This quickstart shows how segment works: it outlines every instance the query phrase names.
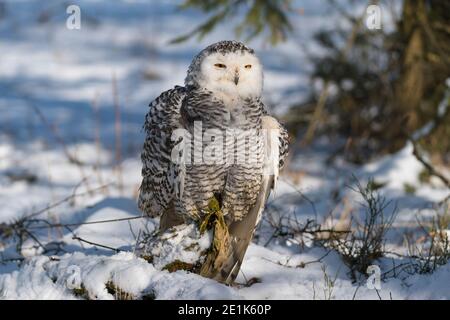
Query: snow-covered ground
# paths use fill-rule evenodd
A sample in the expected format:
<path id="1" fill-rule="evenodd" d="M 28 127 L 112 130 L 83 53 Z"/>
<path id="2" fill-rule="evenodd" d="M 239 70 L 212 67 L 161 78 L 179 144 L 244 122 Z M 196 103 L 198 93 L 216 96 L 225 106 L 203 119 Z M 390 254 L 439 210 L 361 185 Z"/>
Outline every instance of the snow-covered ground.
<path id="1" fill-rule="evenodd" d="M 168 45 L 171 39 L 193 28 L 203 17 L 195 12 L 176 11 L 176 1 L 74 1 L 82 10 L 82 30 L 67 30 L 65 1 L 6 1 L 0 24 L 0 299 L 74 299 L 87 297 L 74 291 L 73 286 L 82 283 L 91 298 L 110 299 L 116 297 L 107 284 L 111 282 L 136 298 L 179 299 L 386 299 L 450 299 L 450 264 L 438 268 L 433 274 L 388 278 L 378 291 L 369 289 L 364 283 L 352 283 L 348 270 L 337 253 L 317 246 L 299 245 L 299 240 L 272 236 L 273 230 L 265 219 L 245 258 L 237 283 L 244 284 L 253 278 L 258 279 L 253 284 L 228 287 L 185 271 L 170 273 L 135 256 L 136 241 L 144 232 L 151 233 L 157 226 L 157 220 L 142 218 L 135 204 L 140 180 L 140 148 L 143 142 L 142 126 L 148 103 L 162 91 L 182 83 L 188 65 L 194 54 L 212 42 L 233 37 L 232 30 L 223 26 L 200 41 L 193 39 L 179 45 Z M 295 216 L 301 223 L 313 218 L 325 225 L 345 212 L 360 212 L 359 198 L 347 186 L 354 175 L 364 182 L 370 177 L 385 185 L 379 191 L 398 206 L 397 217 L 387 239 L 390 250 L 406 255 L 403 234 L 419 217 L 430 218 L 435 204 L 449 195 L 449 191 L 433 180 L 428 184 L 421 184 L 418 179 L 423 166 L 414 158 L 410 144 L 396 154 L 358 168 L 339 160 L 331 165 L 326 162 L 336 142 L 322 139 L 294 154 L 266 211 L 267 216 Z M 289 105 L 307 96 L 309 83 L 306 53 L 320 50 L 310 41 L 313 31 L 339 23 L 325 2 L 310 0 L 296 3 L 305 13 L 294 17 L 295 37 L 274 49 L 259 41 L 251 42 L 265 65 L 265 101 L 278 114 L 283 114 Z M 29 216 L 36 220 L 25 219 L 27 226 L 20 253 L 3 227 Z M 407 258 L 392 256 L 379 261 L 382 273 L 402 264 Z M 116 109 L 120 110 L 121 130 L 117 129 Z M 116 136 L 121 136 L 119 152 Z M 44 220 L 57 226 L 49 227 Z"/>

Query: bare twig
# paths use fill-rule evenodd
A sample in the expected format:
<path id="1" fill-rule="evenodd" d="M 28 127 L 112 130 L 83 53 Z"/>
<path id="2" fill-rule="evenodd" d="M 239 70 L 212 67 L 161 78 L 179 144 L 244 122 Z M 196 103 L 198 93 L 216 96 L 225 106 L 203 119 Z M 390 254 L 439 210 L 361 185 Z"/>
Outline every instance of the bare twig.
<path id="1" fill-rule="evenodd" d="M 77 223 L 72 223 L 64 224 L 60 223 L 56 224 L 52 224 L 48 223 L 47 225 L 43 226 L 32 226 L 28 228 L 30 229 L 44 229 L 49 228 L 70 227 L 83 225 L 86 225 L 97 224 L 114 222 L 127 221 L 139 219 L 140 219 L 144 218 L 141 216 L 137 216 L 139 217 L 133 217 L 121 218 L 104 220 L 87 222 Z"/>
<path id="2" fill-rule="evenodd" d="M 121 162 L 122 152 L 121 147 L 122 149 L 121 133 L 122 135 L 121 124 L 121 116 L 119 100 L 118 92 L 117 81 L 115 73 L 114 72 L 112 80 L 112 85 L 113 101 L 115 113 L 115 154 L 116 168 L 118 180 L 118 187 L 121 192 L 123 191 L 123 180 Z"/>
<path id="3" fill-rule="evenodd" d="M 352 297 L 352 300 L 355 300 L 356 298 L 357 293 L 359 289 L 361 286 L 361 284 L 358 284 L 357 288 L 356 288 L 354 293 Z"/>
<path id="4" fill-rule="evenodd" d="M 305 262 L 301 262 L 298 264 L 293 266 L 288 264 L 290 260 L 290 258 L 285 262 L 287 263 L 282 263 L 279 261 L 274 261 L 264 257 L 261 257 L 261 259 L 265 260 L 272 263 L 285 267 L 290 268 L 303 268 L 310 264 L 319 263 L 321 263 L 322 262 L 324 258 L 328 256 L 332 250 L 327 250 L 327 252 L 319 258 L 317 259 Z"/>
<path id="5" fill-rule="evenodd" d="M 382 301 L 382 298 L 380 294 L 378 289 L 375 288 L 375 290 L 380 301 L 381 299 Z"/>
<path id="6" fill-rule="evenodd" d="M 100 161 L 101 147 L 100 124 L 100 118 L 98 104 L 98 93 L 96 93 L 92 102 L 91 105 L 94 117 L 94 124 L 95 122 L 94 129 L 94 137 L 97 155 L 94 169 L 95 173 L 96 171 L 97 179 L 100 185 L 103 185 L 103 179 L 102 174 L 100 168 Z M 105 189 L 105 193 L 109 192 L 107 191 L 109 190 Z"/>
<path id="7" fill-rule="evenodd" d="M 50 130 L 57 141 L 61 146 L 65 155 L 70 162 L 79 165 L 83 164 L 77 159 L 68 151 L 67 146 L 64 140 L 60 135 L 57 128 L 56 127 L 52 122 L 51 124 L 37 106 L 33 105 L 31 105 L 31 106 L 39 117 L 46 127 Z"/>
<path id="8" fill-rule="evenodd" d="M 356 177 L 354 177 L 356 188 L 350 186 L 350 188 L 361 195 L 364 201 L 362 205 L 365 210 L 365 217 L 363 222 L 357 231 L 350 232 L 344 239 L 332 238 L 323 245 L 336 249 L 341 256 L 344 262 L 350 269 L 350 273 L 353 280 L 356 280 L 356 271 L 364 275 L 368 267 L 376 260 L 384 256 L 385 252 L 384 243 L 386 234 L 392 225 L 396 216 L 397 210 L 396 205 L 391 213 L 390 217 L 386 217 L 384 212 L 390 202 L 388 201 L 373 189 L 373 181 L 370 179 L 366 186 L 362 186 L 359 182 Z"/>
<path id="9" fill-rule="evenodd" d="M 312 209 L 315 216 L 316 218 L 317 216 L 317 211 L 314 202 L 309 198 L 301 191 L 298 188 L 295 184 L 291 183 L 288 179 L 284 179 L 283 177 L 278 177 L 278 179 L 279 179 L 293 188 L 296 193 L 300 195 L 300 197 L 309 203 Z M 270 202 L 266 205 L 270 205 L 275 199 Z"/>
<path id="10" fill-rule="evenodd" d="M 74 236 L 72 239 L 87 243 L 88 244 L 99 247 L 111 250 L 116 252 L 117 253 L 122 252 L 122 250 L 115 248 L 100 244 L 90 241 L 84 239 L 77 236 Z"/>
<path id="11" fill-rule="evenodd" d="M 72 163 L 76 165 L 84 182 L 85 182 L 88 190 L 90 191 L 90 186 L 83 167 L 83 163 L 72 154 L 68 150 L 67 146 L 64 140 L 58 131 L 57 127 L 52 123 L 48 121 L 48 120 L 38 107 L 33 104 L 30 104 L 43 123 L 52 133 L 56 140 L 61 146 L 64 154 L 70 163 Z"/>
<path id="12" fill-rule="evenodd" d="M 110 183 L 99 187 L 86 192 L 75 194 L 73 194 L 54 203 L 49 205 L 46 207 L 30 214 L 31 215 L 26 216 L 26 218 L 29 218 L 34 217 L 43 213 L 49 210 L 59 206 L 77 197 L 83 196 L 86 195 L 91 195 L 93 192 L 104 189 L 107 186 L 112 184 Z"/>
<path id="13" fill-rule="evenodd" d="M 446 187 L 450 189 L 450 180 L 443 175 L 443 174 L 439 172 L 427 161 L 425 159 L 421 154 L 418 147 L 416 143 L 412 139 L 410 140 L 413 146 L 413 154 L 416 158 L 426 169 L 429 173 L 429 174 L 434 176 L 441 180 L 445 185 Z"/>

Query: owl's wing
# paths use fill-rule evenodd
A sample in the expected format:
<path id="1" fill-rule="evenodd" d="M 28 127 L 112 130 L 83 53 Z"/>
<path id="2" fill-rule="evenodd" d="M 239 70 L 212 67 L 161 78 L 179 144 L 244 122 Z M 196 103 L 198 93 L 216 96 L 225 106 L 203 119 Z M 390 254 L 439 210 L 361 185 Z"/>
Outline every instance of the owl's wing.
<path id="1" fill-rule="evenodd" d="M 142 166 L 142 181 L 139 194 L 138 205 L 142 212 L 151 217 L 159 216 L 167 210 L 176 192 L 180 190 L 181 178 L 180 169 L 178 165 L 172 161 L 172 151 L 180 139 L 173 141 L 173 131 L 179 128 L 180 118 L 180 109 L 182 102 L 186 95 L 186 91 L 184 87 L 176 86 L 175 88 L 164 92 L 150 104 L 150 109 L 146 116 L 144 127 L 146 134 L 143 150 L 141 154 Z"/>
<path id="2" fill-rule="evenodd" d="M 278 170 L 281 170 L 283 168 L 288 155 L 289 147 L 289 137 L 287 129 L 281 124 L 278 120 L 271 116 L 266 107 L 261 100 L 258 100 L 258 105 L 259 103 L 263 115 L 262 119 L 263 123 L 262 122 L 263 129 L 268 130 L 275 129 L 279 144 L 278 145 L 278 159 L 279 161 Z"/>

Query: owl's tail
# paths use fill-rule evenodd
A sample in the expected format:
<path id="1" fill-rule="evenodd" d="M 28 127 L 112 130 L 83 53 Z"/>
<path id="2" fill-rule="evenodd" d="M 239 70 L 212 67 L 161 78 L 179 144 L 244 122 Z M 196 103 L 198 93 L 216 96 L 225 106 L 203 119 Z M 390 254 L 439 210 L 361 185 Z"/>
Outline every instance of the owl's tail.
<path id="1" fill-rule="evenodd" d="M 213 245 L 215 249 L 207 257 L 206 261 L 201 268 L 200 275 L 207 277 L 226 284 L 232 284 L 238 275 L 244 256 L 253 236 L 255 230 L 261 216 L 266 201 L 273 183 L 274 176 L 264 176 L 259 194 L 255 204 L 250 211 L 246 214 L 242 220 L 232 222 L 229 226 L 225 226 L 225 230 L 219 227 L 215 229 Z"/>

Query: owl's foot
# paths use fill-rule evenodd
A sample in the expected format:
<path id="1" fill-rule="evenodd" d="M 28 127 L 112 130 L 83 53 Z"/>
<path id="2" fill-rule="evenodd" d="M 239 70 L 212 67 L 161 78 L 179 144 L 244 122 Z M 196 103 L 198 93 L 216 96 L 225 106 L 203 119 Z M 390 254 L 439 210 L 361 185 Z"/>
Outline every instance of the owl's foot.
<path id="1" fill-rule="evenodd" d="M 200 225 L 200 231 L 201 233 L 208 229 L 213 229 L 213 238 L 211 246 L 205 260 L 200 270 L 200 275 L 205 277 L 214 279 L 221 282 L 225 282 L 226 278 L 221 272 L 223 264 L 228 258 L 231 252 L 230 239 L 228 227 L 218 201 L 214 196 L 210 201 L 206 210 L 205 218 Z"/>

